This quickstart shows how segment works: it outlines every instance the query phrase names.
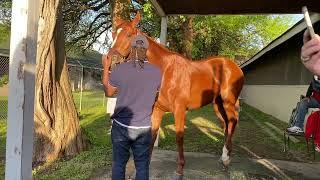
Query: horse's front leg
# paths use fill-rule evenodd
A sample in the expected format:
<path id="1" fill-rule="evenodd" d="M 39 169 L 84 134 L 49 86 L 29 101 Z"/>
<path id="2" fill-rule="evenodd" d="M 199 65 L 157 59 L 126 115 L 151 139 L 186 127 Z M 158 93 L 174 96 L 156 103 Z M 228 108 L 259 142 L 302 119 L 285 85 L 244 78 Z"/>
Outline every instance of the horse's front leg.
<path id="1" fill-rule="evenodd" d="M 153 109 L 152 115 L 151 118 L 151 125 L 152 123 L 151 127 L 152 141 L 150 145 L 150 158 L 152 155 L 152 153 L 154 145 L 155 142 L 158 134 L 159 128 L 161 124 L 162 118 L 165 112 L 159 108 L 155 105 Z"/>
<path id="2" fill-rule="evenodd" d="M 177 149 L 178 153 L 177 162 L 177 166 L 176 173 L 178 178 L 175 179 L 182 179 L 183 174 L 183 170 L 185 163 L 183 145 L 184 132 L 185 120 L 185 113 L 186 109 L 187 108 L 179 106 L 181 107 L 177 107 L 174 112 L 175 123 L 176 137 Z"/>

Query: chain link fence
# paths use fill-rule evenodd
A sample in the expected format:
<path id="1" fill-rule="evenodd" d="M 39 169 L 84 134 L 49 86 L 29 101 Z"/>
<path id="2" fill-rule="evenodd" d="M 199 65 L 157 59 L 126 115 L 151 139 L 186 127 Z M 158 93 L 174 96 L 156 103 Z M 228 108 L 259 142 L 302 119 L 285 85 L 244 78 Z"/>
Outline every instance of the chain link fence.
<path id="1" fill-rule="evenodd" d="M 3 121 L 7 119 L 8 100 L 8 90 L 9 72 L 9 56 L 0 54 L 0 121 Z"/>
<path id="2" fill-rule="evenodd" d="M 68 60 L 68 66 L 70 81 L 71 86 L 75 104 L 79 113 L 82 117 L 86 117 L 86 115 L 91 114 L 99 110 L 99 112 L 104 111 L 106 106 L 104 94 L 103 87 L 101 83 L 102 67 L 96 67 L 97 65 L 84 64 L 79 61 Z M 0 175 L 4 165 L 5 159 L 6 133 L 6 129 L 8 109 L 8 100 L 9 90 L 8 86 L 9 78 L 9 55 L 3 54 L 0 53 Z"/>
<path id="3" fill-rule="evenodd" d="M 83 112 L 98 109 L 96 108 L 101 108 L 106 106 L 106 100 L 103 89 L 103 86 L 101 82 L 102 74 L 103 69 L 100 64 L 95 64 L 88 60 L 80 60 L 69 58 L 68 61 L 68 65 L 69 73 L 71 88 L 73 92 L 74 101 L 77 108 L 78 112 L 82 113 Z"/>
<path id="4" fill-rule="evenodd" d="M 87 61 L 68 58 L 68 66 L 70 81 L 71 86 L 73 94 L 75 104 L 79 113 L 88 110 L 106 106 L 106 99 L 104 95 L 103 86 L 101 82 L 101 78 L 103 69 L 100 64 L 91 63 L 88 59 Z M 8 96 L 9 66 L 9 55 L 0 54 L 0 121 L 7 119 Z"/>

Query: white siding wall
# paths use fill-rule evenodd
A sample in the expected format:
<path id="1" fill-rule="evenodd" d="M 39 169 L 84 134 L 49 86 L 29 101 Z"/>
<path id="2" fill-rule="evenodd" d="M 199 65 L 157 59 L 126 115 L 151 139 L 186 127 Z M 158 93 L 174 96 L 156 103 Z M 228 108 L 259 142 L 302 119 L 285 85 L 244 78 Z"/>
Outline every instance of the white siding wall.
<path id="1" fill-rule="evenodd" d="M 244 100 L 244 102 L 258 109 L 263 112 L 271 115 L 285 122 L 288 122 L 291 114 L 292 109 L 295 107 L 297 102 L 299 101 L 300 95 L 305 95 L 308 87 L 307 85 L 245 85 L 242 91 L 241 96 Z"/>

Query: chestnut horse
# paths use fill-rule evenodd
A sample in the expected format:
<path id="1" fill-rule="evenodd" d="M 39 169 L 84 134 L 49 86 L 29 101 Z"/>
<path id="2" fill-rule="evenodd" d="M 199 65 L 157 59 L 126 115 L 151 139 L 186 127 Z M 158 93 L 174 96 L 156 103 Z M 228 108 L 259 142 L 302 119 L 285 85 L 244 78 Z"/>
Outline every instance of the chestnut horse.
<path id="1" fill-rule="evenodd" d="M 163 115 L 167 112 L 172 112 L 175 120 L 176 140 L 178 153 L 176 173 L 182 177 L 185 161 L 183 151 L 183 144 L 185 121 L 185 114 L 188 109 L 194 109 L 202 107 L 212 102 L 214 111 L 221 122 L 224 130 L 225 138 L 225 144 L 222 150 L 221 160 L 226 167 L 230 162 L 230 154 L 232 146 L 232 138 L 234 131 L 239 119 L 238 111 L 239 107 L 238 97 L 243 86 L 244 80 L 244 76 L 242 71 L 232 60 L 222 57 L 214 57 L 197 61 L 191 61 L 179 54 L 170 51 L 150 38 L 138 30 L 136 26 L 140 21 L 140 14 L 138 13 L 132 22 L 121 20 L 115 22 L 116 29 L 113 32 L 113 43 L 107 55 L 107 58 L 115 57 L 124 58 L 128 56 L 131 48 L 130 43 L 132 38 L 138 34 L 142 34 L 146 36 L 149 42 L 149 47 L 147 51 L 147 57 L 150 63 L 160 68 L 162 73 L 162 80 L 158 98 L 155 103 L 152 115 L 152 148 L 155 141 Z"/>

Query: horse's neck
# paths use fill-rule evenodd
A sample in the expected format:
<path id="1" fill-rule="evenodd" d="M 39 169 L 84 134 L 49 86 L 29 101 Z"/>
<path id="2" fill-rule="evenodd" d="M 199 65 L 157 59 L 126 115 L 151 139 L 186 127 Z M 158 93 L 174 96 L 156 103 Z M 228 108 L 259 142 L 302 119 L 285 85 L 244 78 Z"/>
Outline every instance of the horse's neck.
<path id="1" fill-rule="evenodd" d="M 162 70 L 166 64 L 167 63 L 165 59 L 167 58 L 164 58 L 170 54 L 170 51 L 168 50 L 164 47 L 154 41 L 149 38 L 148 39 L 149 43 L 149 47 L 147 53 L 147 57 L 150 63 L 155 65 L 161 68 Z"/>

